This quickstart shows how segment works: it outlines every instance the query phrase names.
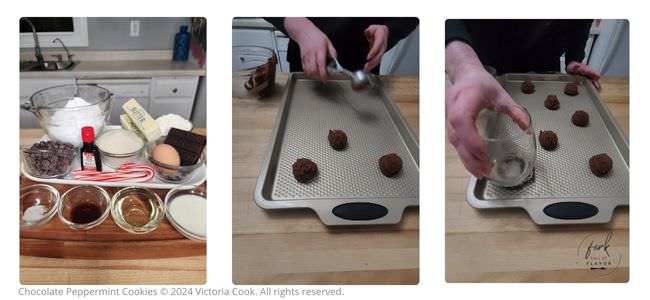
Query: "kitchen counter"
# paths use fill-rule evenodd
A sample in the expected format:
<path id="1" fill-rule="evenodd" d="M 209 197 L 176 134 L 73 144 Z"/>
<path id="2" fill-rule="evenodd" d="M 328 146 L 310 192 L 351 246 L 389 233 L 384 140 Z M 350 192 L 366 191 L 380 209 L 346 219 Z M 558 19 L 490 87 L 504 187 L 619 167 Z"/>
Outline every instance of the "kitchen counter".
<path id="1" fill-rule="evenodd" d="M 387 226 L 331 227 L 324 226 L 312 210 L 281 210 L 271 211 L 258 208 L 253 198 L 256 180 L 270 141 L 278 110 L 282 100 L 282 93 L 288 77 L 288 73 L 278 73 L 276 79 L 276 91 L 270 99 L 258 100 L 251 98 L 233 98 L 233 227 L 233 254 L 233 282 L 237 284 L 417 284 L 419 280 L 419 208 L 407 208 L 400 224 Z M 419 131 L 419 81 L 417 77 L 400 77 L 382 76 L 386 91 L 396 103 L 416 136 Z"/>
<path id="2" fill-rule="evenodd" d="M 262 18 L 251 18 L 245 17 L 243 18 L 234 18 L 232 21 L 232 27 L 235 28 L 256 28 L 263 29 L 276 30 L 275 29 L 274 25 L 273 25 Z"/>
<path id="3" fill-rule="evenodd" d="M 86 61 L 82 61 L 71 70 L 40 72 L 20 72 L 20 78 L 114 78 L 135 78 L 165 76 L 206 76 L 206 68 L 202 68 L 192 62 L 174 62 L 170 60 L 108 60 L 104 61 L 98 60 L 90 60 Z"/>
<path id="4" fill-rule="evenodd" d="M 446 193 L 445 207 L 446 229 L 446 282 L 627 282 L 629 269 L 629 212 L 627 207 L 617 207 L 610 223 L 593 225 L 547 226 L 536 226 L 524 210 L 516 209 L 490 210 L 478 210 L 469 206 L 465 200 L 465 195 L 469 176 L 452 145 L 446 141 L 446 173 L 445 177 Z M 629 136 L 629 84 L 627 78 L 601 77 L 602 88 L 601 96 L 623 132 Z M 585 265 L 585 258 L 577 256 L 579 246 L 586 240 L 593 240 L 597 243 L 602 243 L 608 232 L 612 233 L 609 251 L 614 263 L 605 270 L 595 269 Z"/>
<path id="5" fill-rule="evenodd" d="M 206 280 L 206 243 L 188 240 L 175 231 L 164 219 L 159 228 L 150 233 L 139 235 L 127 233 L 116 226 L 110 216 L 100 225 L 88 231 L 75 231 L 65 228 L 56 215 L 50 223 L 37 229 L 20 231 L 20 283 L 25 284 L 204 284 Z M 40 129 L 21 129 L 20 134 L 20 146 L 26 146 L 38 142 L 45 133 Z M 35 183 L 21 175 L 20 181 L 21 187 Z M 207 129 L 200 128 L 193 130 L 200 134 L 205 134 Z M 60 190 L 70 186 L 56 185 Z M 164 195 L 165 190 L 156 190 L 160 195 Z"/>

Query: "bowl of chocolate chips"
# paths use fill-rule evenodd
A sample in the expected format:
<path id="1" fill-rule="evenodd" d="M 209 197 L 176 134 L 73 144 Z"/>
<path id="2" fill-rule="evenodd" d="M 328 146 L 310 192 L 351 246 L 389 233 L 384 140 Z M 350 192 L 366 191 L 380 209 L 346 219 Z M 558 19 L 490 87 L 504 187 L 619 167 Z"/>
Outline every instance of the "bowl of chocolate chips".
<path id="1" fill-rule="evenodd" d="M 35 177 L 42 178 L 60 178 L 64 177 L 71 171 L 76 151 L 72 144 L 63 142 L 51 141 L 41 141 L 21 150 L 23 163 L 27 173 Z"/>

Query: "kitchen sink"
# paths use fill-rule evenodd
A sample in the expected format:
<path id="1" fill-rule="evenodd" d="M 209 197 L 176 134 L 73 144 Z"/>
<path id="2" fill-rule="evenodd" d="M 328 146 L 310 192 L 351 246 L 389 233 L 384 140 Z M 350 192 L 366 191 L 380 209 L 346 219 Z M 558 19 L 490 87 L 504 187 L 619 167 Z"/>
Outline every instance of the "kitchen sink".
<path id="1" fill-rule="evenodd" d="M 62 54 L 52 55 L 52 56 L 58 59 L 54 61 L 48 61 L 44 60 L 40 46 L 36 28 L 31 20 L 23 17 L 19 20 L 26 22 L 31 27 L 34 41 L 34 55 L 37 61 L 30 61 L 20 62 L 20 66 L 19 70 L 22 72 L 35 71 L 53 71 L 72 70 L 79 62 L 72 61 L 72 56 L 73 56 L 60 38 L 56 38 L 51 42 L 54 43 L 59 42 L 64 50 L 68 59 L 64 62 Z"/>
<path id="2" fill-rule="evenodd" d="M 26 62 L 20 62 L 20 72 L 46 71 L 55 71 L 72 70 L 80 62 L 76 61 L 44 61 L 41 65 L 36 61 L 28 61 Z"/>

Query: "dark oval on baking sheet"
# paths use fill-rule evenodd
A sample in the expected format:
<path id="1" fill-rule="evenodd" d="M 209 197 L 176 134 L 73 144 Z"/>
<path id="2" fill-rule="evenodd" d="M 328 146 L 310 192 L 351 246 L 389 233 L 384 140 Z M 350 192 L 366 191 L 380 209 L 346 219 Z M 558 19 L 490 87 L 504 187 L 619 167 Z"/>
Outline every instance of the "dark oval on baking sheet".
<path id="1" fill-rule="evenodd" d="M 597 214 L 599 210 L 596 206 L 587 203 L 581 202 L 559 202 L 548 205 L 544 207 L 543 212 L 547 215 L 556 219 L 571 220 L 585 219 L 593 216 Z"/>
<path id="2" fill-rule="evenodd" d="M 380 218 L 384 216 L 388 213 L 388 209 L 381 205 L 373 203 L 365 202 L 352 202 L 339 205 L 333 208 L 332 212 L 334 215 L 343 219 L 352 220 L 372 220 Z"/>

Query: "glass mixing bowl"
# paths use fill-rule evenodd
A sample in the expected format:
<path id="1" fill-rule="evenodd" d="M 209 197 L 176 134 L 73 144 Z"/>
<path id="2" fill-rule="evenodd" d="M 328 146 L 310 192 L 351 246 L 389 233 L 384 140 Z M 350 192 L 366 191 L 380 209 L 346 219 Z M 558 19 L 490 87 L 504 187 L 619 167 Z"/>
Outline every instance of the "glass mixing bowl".
<path id="1" fill-rule="evenodd" d="M 153 158 L 152 153 L 154 148 L 158 145 L 163 143 L 166 137 L 164 136 L 153 142 L 149 143 L 145 146 L 145 154 L 148 161 L 150 162 L 156 173 L 156 177 L 162 181 L 168 183 L 180 184 L 188 180 L 196 169 L 200 167 L 205 163 L 206 159 L 205 148 L 196 164 L 191 165 L 181 166 L 173 166 L 160 162 Z"/>
<path id="2" fill-rule="evenodd" d="M 272 49 L 256 46 L 232 46 L 232 89 L 233 97 L 238 98 L 244 98 L 252 95 L 259 99 L 267 97 L 271 95 L 275 88 L 275 74 L 277 61 L 277 57 L 275 53 Z"/>
<path id="3" fill-rule="evenodd" d="M 48 88 L 38 91 L 31 96 L 28 102 L 22 104 L 21 108 L 31 112 L 37 117 L 41 126 L 52 140 L 66 142 L 80 148 L 82 144 L 81 135 L 81 128 L 85 126 L 94 126 L 95 136 L 99 136 L 103 129 L 110 112 L 113 94 L 105 88 L 94 85 L 62 85 Z"/>

